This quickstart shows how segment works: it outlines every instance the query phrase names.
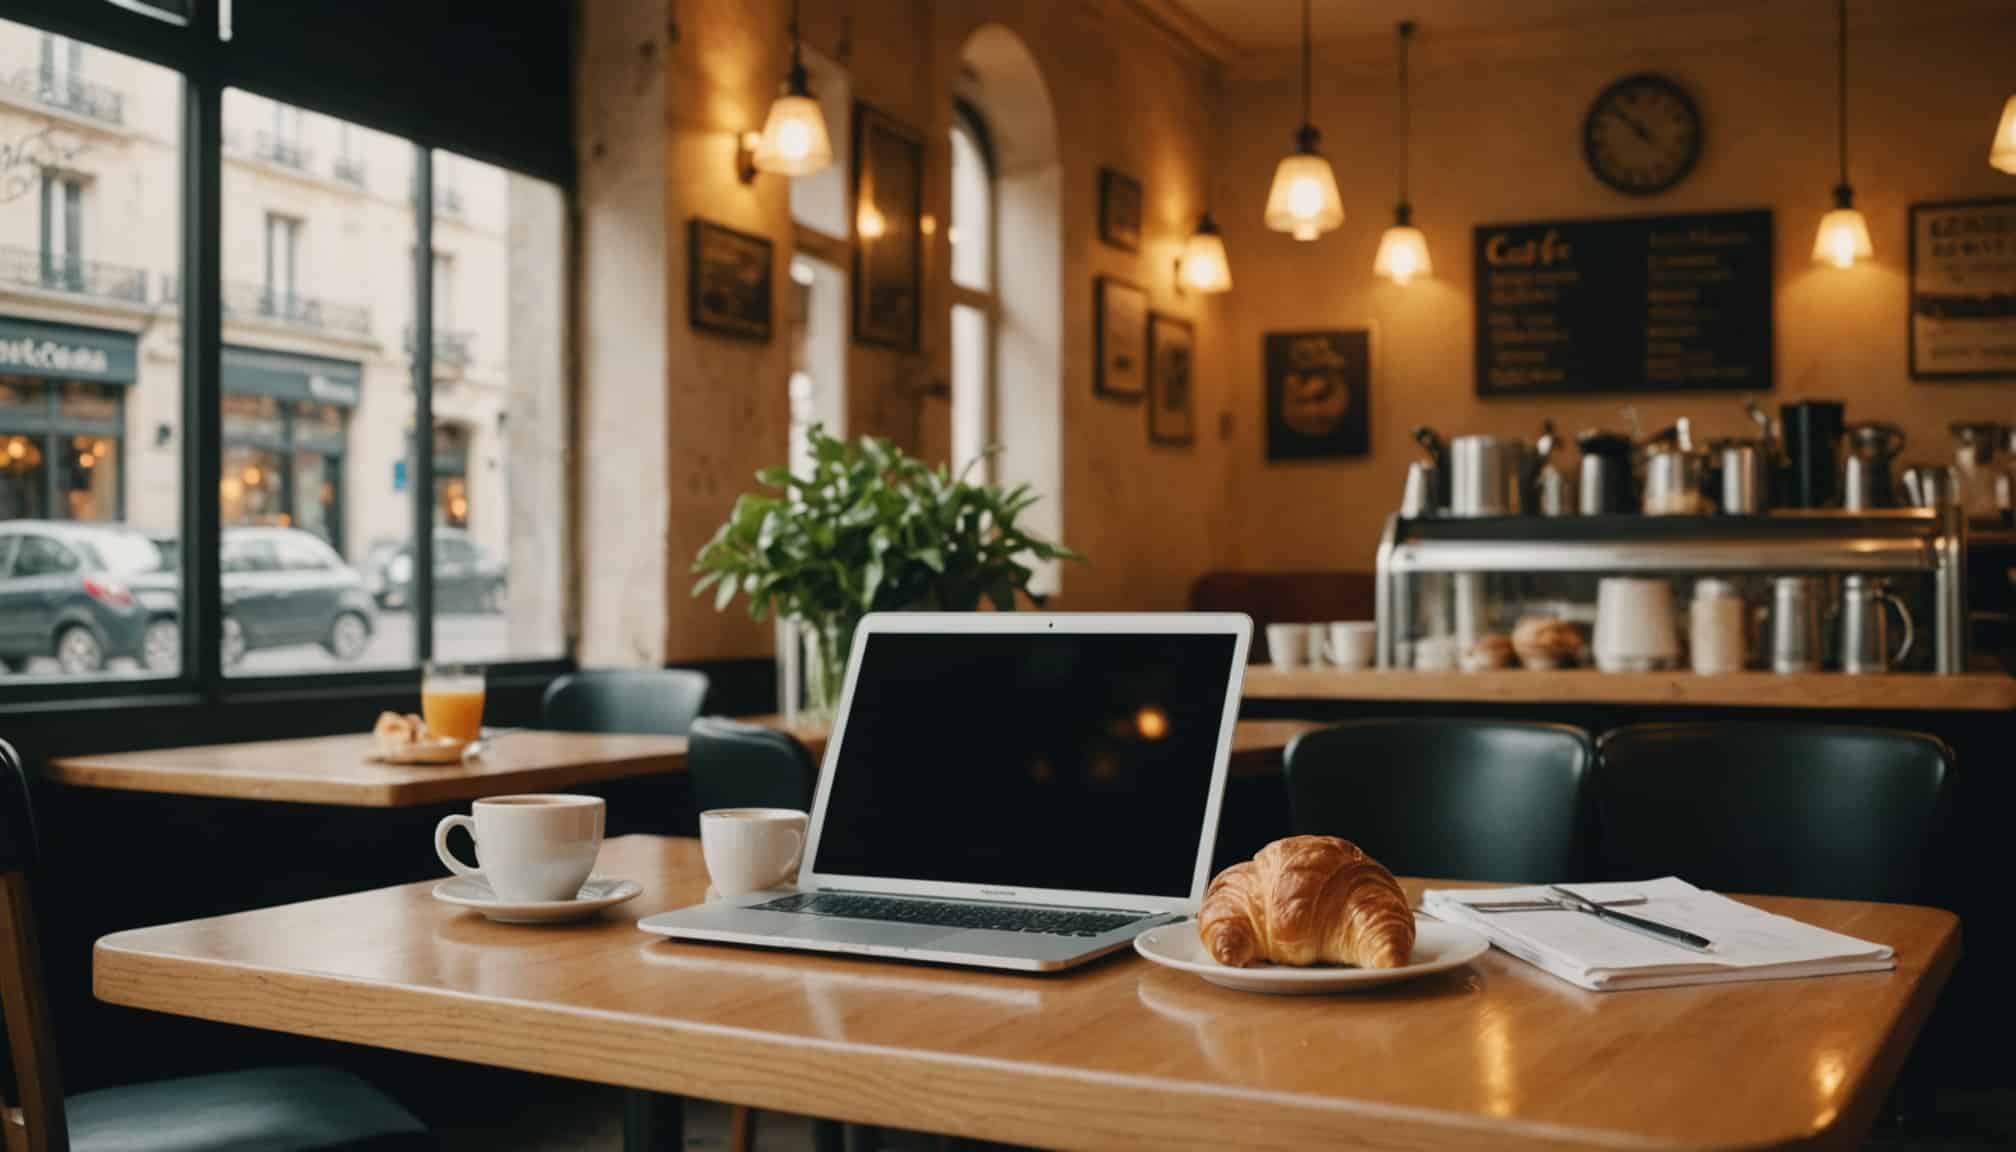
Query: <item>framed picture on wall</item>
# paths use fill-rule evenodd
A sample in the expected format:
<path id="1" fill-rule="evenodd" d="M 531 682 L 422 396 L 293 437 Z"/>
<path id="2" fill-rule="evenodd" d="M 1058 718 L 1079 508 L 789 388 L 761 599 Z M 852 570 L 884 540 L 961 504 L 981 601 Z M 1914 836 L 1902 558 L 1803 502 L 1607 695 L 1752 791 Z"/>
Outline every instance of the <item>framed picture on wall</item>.
<path id="1" fill-rule="evenodd" d="M 1148 320 L 1149 436 L 1154 443 L 1188 444 L 1194 441 L 1194 327 L 1188 320 L 1160 313 L 1151 313 Z"/>
<path id="2" fill-rule="evenodd" d="M 737 231 L 697 217 L 689 221 L 688 252 L 689 325 L 696 330 L 757 341 L 769 341 L 773 331 L 773 246 L 770 239 Z"/>
<path id="3" fill-rule="evenodd" d="M 1908 345 L 1911 378 L 1918 380 L 2016 378 L 2016 198 L 1912 204 L 1910 210 Z"/>
<path id="4" fill-rule="evenodd" d="M 922 216 L 924 149 L 919 134 L 868 104 L 855 104 L 853 149 L 856 216 L 853 268 L 854 332 L 857 341 L 904 351 L 918 350 L 922 305 Z"/>
<path id="5" fill-rule="evenodd" d="M 1143 190 L 1139 182 L 1115 169 L 1101 168 L 1099 175 L 1099 225 L 1101 241 L 1105 244 L 1131 252 L 1139 251 L 1142 229 Z"/>
<path id="6" fill-rule="evenodd" d="M 1264 375 L 1266 387 L 1266 449 L 1269 462 L 1331 459 L 1366 455 L 1369 451 L 1370 331 L 1366 329 L 1267 333 L 1264 337 Z"/>
<path id="7" fill-rule="evenodd" d="M 1095 286 L 1095 390 L 1103 394 L 1124 397 L 1140 397 L 1147 393 L 1146 359 L 1148 300 L 1145 290 L 1129 282 L 1110 277 L 1098 277 Z"/>

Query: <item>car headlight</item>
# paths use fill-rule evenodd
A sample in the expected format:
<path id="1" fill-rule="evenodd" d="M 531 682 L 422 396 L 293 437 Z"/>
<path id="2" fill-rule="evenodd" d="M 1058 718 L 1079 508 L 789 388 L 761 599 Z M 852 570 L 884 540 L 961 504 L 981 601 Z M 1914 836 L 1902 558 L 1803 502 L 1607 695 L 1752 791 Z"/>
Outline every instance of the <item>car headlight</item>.
<path id="1" fill-rule="evenodd" d="M 388 567 L 391 580 L 402 583 L 410 579 L 412 570 L 412 565 L 410 557 L 406 555 L 401 555 L 392 559 Z"/>

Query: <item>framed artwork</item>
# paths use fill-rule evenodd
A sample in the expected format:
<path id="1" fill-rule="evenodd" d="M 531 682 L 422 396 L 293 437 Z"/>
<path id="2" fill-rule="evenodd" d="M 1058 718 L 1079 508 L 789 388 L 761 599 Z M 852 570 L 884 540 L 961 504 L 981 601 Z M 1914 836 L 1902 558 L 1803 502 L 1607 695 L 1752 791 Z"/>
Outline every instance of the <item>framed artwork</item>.
<path id="1" fill-rule="evenodd" d="M 1194 396 L 1194 326 L 1187 320 L 1160 313 L 1151 313 L 1148 320 L 1149 436 L 1154 443 L 1191 444 L 1195 437 Z"/>
<path id="2" fill-rule="evenodd" d="M 1909 208 L 1910 224 L 1908 339 L 1910 374 L 1914 380 L 2016 378 L 2016 198 L 1915 203 Z"/>
<path id="3" fill-rule="evenodd" d="M 771 337 L 773 320 L 773 243 L 767 238 L 737 231 L 697 217 L 689 220 L 688 266 L 689 325 L 696 330 L 767 343 Z"/>
<path id="4" fill-rule="evenodd" d="M 1131 252 L 1138 252 L 1141 241 L 1143 192 L 1139 182 L 1112 168 L 1101 168 L 1099 176 L 1099 230 L 1102 243 Z"/>
<path id="5" fill-rule="evenodd" d="M 1095 287 L 1095 391 L 1112 396 L 1139 397 L 1146 394 L 1147 382 L 1145 359 L 1147 344 L 1148 299 L 1144 290 L 1129 282 L 1110 277 L 1098 277 Z"/>
<path id="6" fill-rule="evenodd" d="M 853 151 L 856 216 L 853 266 L 854 334 L 857 341 L 904 351 L 918 350 L 922 307 L 921 238 L 924 150 L 918 133 L 867 104 L 855 104 Z"/>
<path id="7" fill-rule="evenodd" d="M 1369 451 L 1370 332 L 1366 329 L 1269 333 L 1264 335 L 1264 367 L 1266 386 L 1266 444 L 1268 461 L 1318 460 L 1366 455 Z"/>

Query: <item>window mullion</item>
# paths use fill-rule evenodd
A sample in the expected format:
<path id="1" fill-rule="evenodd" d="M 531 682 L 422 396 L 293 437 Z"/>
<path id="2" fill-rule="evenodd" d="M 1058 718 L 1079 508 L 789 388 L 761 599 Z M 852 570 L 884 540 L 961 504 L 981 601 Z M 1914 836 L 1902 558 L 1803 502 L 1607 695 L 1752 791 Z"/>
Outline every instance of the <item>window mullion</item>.
<path id="1" fill-rule="evenodd" d="M 214 697 L 222 682 L 221 515 L 219 481 L 222 472 L 221 351 L 221 310 L 222 86 L 214 78 L 185 73 L 182 222 L 183 426 L 185 430 L 182 484 L 182 566 L 181 657 L 184 677 L 193 677 L 199 689 Z"/>
<path id="2" fill-rule="evenodd" d="M 431 149 L 415 143 L 414 215 L 416 232 L 412 255 L 414 281 L 413 322 L 414 338 L 411 356 L 412 386 L 414 395 L 412 583 L 411 611 L 414 622 L 417 661 L 431 661 L 434 649 L 434 543 L 432 524 L 434 498 L 433 421 L 433 169 Z"/>

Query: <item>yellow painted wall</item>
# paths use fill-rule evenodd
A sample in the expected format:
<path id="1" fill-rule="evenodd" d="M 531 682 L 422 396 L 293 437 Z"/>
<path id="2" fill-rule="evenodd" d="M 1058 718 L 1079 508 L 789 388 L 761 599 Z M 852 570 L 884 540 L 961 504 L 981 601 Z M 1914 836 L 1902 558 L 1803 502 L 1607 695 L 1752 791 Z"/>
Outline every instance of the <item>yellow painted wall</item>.
<path id="1" fill-rule="evenodd" d="M 1946 423 L 1959 417 L 2016 419 L 2016 382 L 1912 384 L 1906 363 L 1907 206 L 1914 201 L 2016 195 L 2016 179 L 1985 164 L 1999 108 L 2016 89 L 2016 6 L 2006 2 L 1855 0 L 1851 2 L 1851 178 L 1872 234 L 1877 263 L 1845 272 L 1815 269 L 1809 259 L 1814 232 L 1836 179 L 1833 3 L 1780 0 L 1753 8 L 1448 39 L 1424 24 L 1415 44 L 1411 201 L 1431 246 L 1437 278 L 1401 289 L 1371 276 L 1371 263 L 1397 194 L 1396 89 L 1393 40 L 1318 46 L 1314 111 L 1348 211 L 1343 229 L 1309 245 L 1263 229 L 1260 220 L 1273 164 L 1292 141 L 1298 95 L 1293 52 L 1235 65 L 1218 112 L 1214 185 L 1236 275 L 1220 370 L 1234 398 L 1233 539 L 1220 562 L 1245 569 L 1370 568 L 1380 528 L 1398 500 L 1415 425 L 1533 437 L 1547 415 L 1567 431 L 1598 425 L 1620 428 L 1619 406 L 1636 402 L 1649 429 L 1689 414 L 1711 434 L 1743 432 L 1740 396 L 1477 399 L 1473 378 L 1471 230 L 1476 223 L 1770 207 L 1776 226 L 1776 404 L 1801 398 L 1845 399 L 1850 418 L 1896 420 L 1911 437 L 1907 457 L 1949 456 Z M 1264 459 L 1262 334 L 1269 330 L 1363 325 L 1376 329 L 1371 456 L 1357 461 L 1269 466 Z M 1705 147 L 1696 170 L 1674 190 L 1645 201 L 1601 186 L 1583 164 L 1580 127 L 1591 100 L 1611 81 L 1640 69 L 1666 73 L 1686 86 L 1703 114 Z"/>

